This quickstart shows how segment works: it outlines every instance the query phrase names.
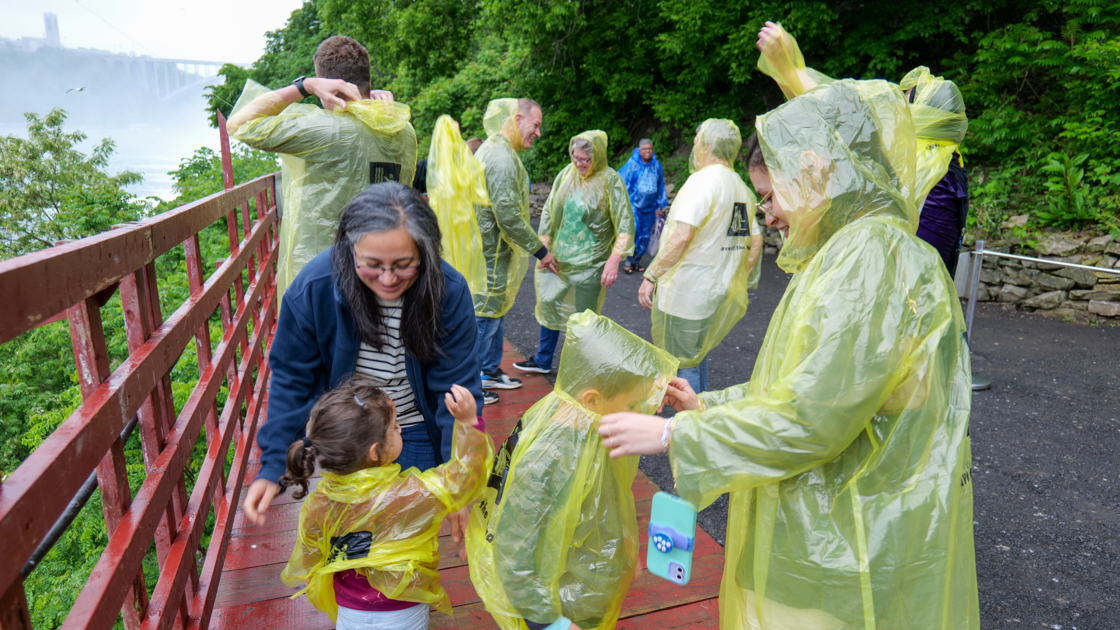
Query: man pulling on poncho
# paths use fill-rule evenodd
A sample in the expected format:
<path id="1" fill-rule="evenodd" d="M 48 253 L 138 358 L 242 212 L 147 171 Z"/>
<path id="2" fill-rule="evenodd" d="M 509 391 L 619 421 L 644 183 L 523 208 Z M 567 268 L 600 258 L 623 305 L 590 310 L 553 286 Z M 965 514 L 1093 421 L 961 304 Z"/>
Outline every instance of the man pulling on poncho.
<path id="1" fill-rule="evenodd" d="M 655 344 L 681 360 L 681 377 L 686 378 L 696 391 L 706 391 L 708 378 L 707 355 L 745 314 L 748 302 L 747 289 L 757 285 L 762 244 L 761 231 L 757 221 L 754 195 L 732 167 L 742 143 L 738 127 L 729 120 L 709 119 L 698 128 L 690 161 L 691 175 L 675 198 L 662 233 L 658 253 L 644 274 L 645 279 L 639 290 L 639 303 L 652 311 L 652 337 Z"/>
<path id="2" fill-rule="evenodd" d="M 917 140 L 917 206 L 921 210 L 917 236 L 936 248 L 951 276 L 955 275 L 968 209 L 968 179 L 958 151 L 967 131 L 968 123 L 963 97 L 954 82 L 932 75 L 927 67 L 921 66 L 907 73 L 899 84 L 909 102 Z M 788 98 L 793 98 L 820 84 L 830 83 L 834 80 L 806 66 L 796 40 L 777 23 L 768 22 L 759 34 L 758 47 L 762 53 L 758 62 L 759 69 L 776 81 Z"/>
<path id="3" fill-rule="evenodd" d="M 644 272 L 645 268 L 640 265 L 642 257 L 646 254 L 658 211 L 669 206 L 662 167 L 655 154 L 652 140 L 642 139 L 627 162 L 619 172 L 627 188 L 634 215 L 635 229 L 635 247 L 633 255 L 626 261 L 626 273 L 634 271 Z"/>
<path id="4" fill-rule="evenodd" d="M 902 92 L 888 82 L 846 80 L 815 88 L 756 120 L 757 137 L 748 142 L 748 173 L 765 203 L 768 224 L 789 233 L 777 263 L 794 276 L 773 316 L 749 382 L 696 397 L 680 378 L 671 385 L 669 400 L 679 411 L 670 425 L 669 455 L 678 494 L 703 509 L 725 491 L 730 497 L 719 625 L 725 630 L 900 628 L 958 630 L 979 627 L 974 550 L 969 423 L 971 378 L 963 318 L 954 287 L 935 252 L 913 234 L 918 224 L 914 127 Z M 600 431 L 613 457 L 663 452 L 664 418 L 619 414 L 603 418 Z"/>
<path id="5" fill-rule="evenodd" d="M 278 299 L 306 264 L 334 243 L 341 208 L 371 184 L 391 180 L 411 185 L 416 166 L 417 142 L 407 105 L 392 102 L 392 93 L 370 90 L 368 52 L 350 37 L 334 36 L 321 43 L 313 57 L 318 78 L 299 78 L 290 86 L 272 92 L 249 80 L 226 125 L 230 135 L 255 149 L 281 154 L 282 161 L 283 201 L 284 216 L 281 224 L 277 281 Z M 296 102 L 313 93 L 321 99 L 326 109 Z"/>
<path id="6" fill-rule="evenodd" d="M 475 208 L 486 266 L 486 286 L 481 293 L 473 293 L 479 340 L 478 349 L 484 389 L 513 389 L 521 386 L 521 381 L 504 374 L 499 368 L 503 347 L 503 318 L 512 306 L 527 268 L 530 253 L 541 261 L 541 266 L 556 272 L 554 258 L 530 225 L 529 193 L 530 185 L 528 174 L 517 154 L 528 147 L 539 137 L 543 116 L 540 106 L 530 99 L 496 99 L 489 103 L 482 122 L 488 138 L 474 155 L 482 163 L 490 205 L 475 204 Z M 488 405 L 499 400 L 493 392 L 487 391 L 484 396 Z"/>
<path id="7" fill-rule="evenodd" d="M 540 219 L 539 236 L 555 257 L 558 269 L 557 274 L 538 268 L 534 277 L 536 292 L 535 317 L 541 325 L 539 347 L 535 356 L 513 365 L 521 371 L 549 373 L 559 336 L 570 315 L 587 310 L 601 312 L 607 289 L 617 278 L 620 261 L 633 250 L 634 224 L 626 189 L 620 177 L 607 163 L 607 135 L 597 130 L 582 133 L 572 138 L 569 147 L 571 161 L 556 178 Z"/>
<path id="8" fill-rule="evenodd" d="M 620 411 L 656 412 L 678 361 L 604 317 L 588 311 L 569 317 L 555 390 L 529 409 L 498 456 L 489 487 L 472 512 L 467 541 L 471 581 L 487 609 L 502 629 L 563 630 L 571 623 L 585 630 L 614 628 L 638 561 L 639 536 L 632 485 L 638 466 L 638 457 L 610 459 L 596 430 L 602 414 Z"/>

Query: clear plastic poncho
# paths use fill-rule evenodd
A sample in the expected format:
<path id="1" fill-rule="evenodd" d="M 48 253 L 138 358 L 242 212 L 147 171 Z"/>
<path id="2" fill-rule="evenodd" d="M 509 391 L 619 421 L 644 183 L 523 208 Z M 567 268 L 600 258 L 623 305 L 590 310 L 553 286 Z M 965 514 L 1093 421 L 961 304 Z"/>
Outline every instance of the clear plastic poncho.
<path id="1" fill-rule="evenodd" d="M 525 412 L 506 476 L 492 477 L 491 486 L 472 511 L 467 540 L 471 581 L 487 609 L 504 630 L 524 628 L 519 619 L 550 624 L 564 615 L 586 630 L 614 628 L 638 561 L 639 538 L 632 484 L 638 469 L 638 456 L 611 459 L 597 432 L 602 413 L 621 411 L 654 413 L 661 403 L 668 383 L 675 375 L 678 361 L 609 320 L 588 311 L 570 317 L 554 391 Z"/>
<path id="2" fill-rule="evenodd" d="M 581 176 L 573 160 L 556 178 L 540 219 L 539 235 L 557 261 L 558 273 L 539 268 L 535 270 L 534 281 L 536 292 L 535 316 L 540 325 L 553 330 L 562 330 L 571 315 L 586 310 L 600 312 L 606 296 L 606 287 L 602 286 L 601 279 L 605 264 L 610 256 L 628 257 L 634 250 L 634 221 L 627 189 L 620 176 L 607 165 L 608 138 L 604 132 L 595 130 L 582 133 L 572 138 L 572 143 L 581 138 L 592 145 L 592 162 L 586 176 Z"/>
<path id="3" fill-rule="evenodd" d="M 484 490 L 493 461 L 492 438 L 460 421 L 455 423 L 451 461 L 423 472 L 414 467 L 402 472 L 398 464 L 365 469 L 348 475 L 338 475 L 323 470 L 321 481 L 305 500 L 300 511 L 298 539 L 280 579 L 290 587 L 305 586 L 293 598 L 305 593 L 310 603 L 336 621 L 338 608 L 334 590 L 334 574 L 352 569 L 367 577 L 370 585 L 390 599 L 427 603 L 440 612 L 451 614 L 451 603 L 440 581 L 437 534 L 445 517 L 474 501 Z M 337 539 L 356 532 L 370 535 L 358 537 L 359 545 L 347 545 Z"/>
<path id="4" fill-rule="evenodd" d="M 427 162 L 427 187 L 429 203 L 437 217 L 442 237 L 442 257 L 466 279 L 472 294 L 483 293 L 486 287 L 486 265 L 474 204 L 490 205 L 483 170 L 463 139 L 457 122 L 445 114 L 436 120 Z"/>
<path id="5" fill-rule="evenodd" d="M 486 287 L 481 293 L 472 293 L 476 316 L 496 318 L 503 316 L 512 307 L 528 266 L 530 256 L 544 246 L 530 224 L 529 192 L 530 182 L 528 174 L 517 154 L 521 148 L 521 138 L 515 123 L 515 117 L 518 112 L 518 99 L 496 99 L 489 103 L 483 122 L 488 138 L 474 155 L 483 166 L 490 205 L 476 204 L 475 208 L 486 265 Z"/>
<path id="6" fill-rule="evenodd" d="M 922 207 L 929 192 L 948 172 L 950 162 L 967 133 L 968 123 L 964 101 L 959 89 L 953 82 L 932 75 L 927 67 L 921 66 L 907 73 L 899 85 L 904 91 L 914 89 L 910 107 L 918 142 L 917 165 L 918 178 L 917 187 L 919 192 L 918 207 Z"/>
<path id="7" fill-rule="evenodd" d="M 277 283 L 278 299 L 305 265 L 335 242 L 341 208 L 372 183 L 395 177 L 404 185 L 411 185 L 416 170 L 417 138 L 410 122 L 410 108 L 406 104 L 374 100 L 350 102 L 344 110 L 332 111 L 307 104 L 286 104 L 282 99 L 253 102 L 271 91 L 249 79 L 231 115 L 231 124 L 251 105 L 260 115 L 238 125 L 231 135 L 252 148 L 281 154 L 283 176 L 284 217 L 281 223 Z"/>
<path id="8" fill-rule="evenodd" d="M 725 492 L 731 493 L 720 604 L 721 629 L 979 628 L 974 552 L 969 420 L 972 380 L 964 321 L 953 283 L 934 250 L 914 236 L 915 209 L 904 189 L 913 187 L 915 146 L 908 108 L 898 88 L 881 81 L 841 81 L 811 91 L 758 118 L 756 125 L 776 196 L 793 221 L 780 264 L 795 275 L 773 316 L 749 383 L 701 395 L 703 410 L 678 413 L 673 427 L 670 457 L 678 494 L 703 508 Z"/>
<path id="9" fill-rule="evenodd" d="M 967 131 L 968 124 L 963 96 L 953 82 L 932 75 L 927 67 L 921 66 L 909 72 L 898 85 L 904 92 L 914 87 L 915 93 L 910 106 L 919 150 L 917 154 L 917 207 L 921 209 L 930 190 L 946 176 L 953 154 L 958 151 Z M 833 79 L 805 65 L 803 56 L 795 39 L 778 24 L 780 32 L 777 51 L 773 54 L 759 56 L 758 69 L 774 79 L 788 99 L 801 95 L 816 85 L 830 84 Z"/>
<path id="10" fill-rule="evenodd" d="M 674 199 L 661 234 L 657 256 L 649 265 L 645 276 L 657 278 L 652 313 L 652 336 L 654 343 L 680 359 L 682 369 L 698 365 L 744 315 L 748 305 L 748 289 L 757 285 L 763 241 L 756 215 L 755 196 L 732 167 L 741 146 L 741 134 L 732 121 L 713 119 L 704 122 L 698 131 L 690 161 L 691 175 Z"/>

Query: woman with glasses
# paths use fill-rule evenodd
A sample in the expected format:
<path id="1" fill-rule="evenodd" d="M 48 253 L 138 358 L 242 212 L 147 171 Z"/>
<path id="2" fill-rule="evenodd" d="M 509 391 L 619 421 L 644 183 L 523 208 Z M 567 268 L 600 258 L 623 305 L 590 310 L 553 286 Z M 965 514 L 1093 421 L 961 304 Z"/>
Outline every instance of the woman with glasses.
<path id="1" fill-rule="evenodd" d="M 416 190 L 394 182 L 372 185 L 343 208 L 334 244 L 304 267 L 285 294 L 269 359 L 272 372 L 268 404 L 268 417 L 257 437 L 262 452 L 260 472 L 247 493 L 243 509 L 249 521 L 260 524 L 271 502 L 282 490 L 278 482 L 285 469 L 288 446 L 303 435 L 310 410 L 323 393 L 358 372 L 371 379 L 393 399 L 404 447 L 396 462 L 403 468 L 430 469 L 450 458 L 454 420 L 445 403 L 445 396 L 456 383 L 471 391 L 480 410 L 483 406 L 479 364 L 476 352 L 477 332 L 471 294 L 464 277 L 440 259 L 441 237 L 436 216 Z M 466 511 L 451 516 L 453 537 L 459 541 L 466 522 Z"/>
<path id="2" fill-rule="evenodd" d="M 514 364 L 515 368 L 527 372 L 550 373 L 559 336 L 571 315 L 588 310 L 599 313 L 604 302 L 606 289 L 616 281 L 621 260 L 634 251 L 634 221 L 627 189 L 619 174 L 607 165 L 608 138 L 604 132 L 595 130 L 582 133 L 572 138 L 569 147 L 570 162 L 556 178 L 542 213 L 538 232 L 542 241 L 557 261 L 558 272 L 537 268 L 534 278 L 536 297 L 535 317 L 541 326 L 539 346 L 535 356 Z"/>

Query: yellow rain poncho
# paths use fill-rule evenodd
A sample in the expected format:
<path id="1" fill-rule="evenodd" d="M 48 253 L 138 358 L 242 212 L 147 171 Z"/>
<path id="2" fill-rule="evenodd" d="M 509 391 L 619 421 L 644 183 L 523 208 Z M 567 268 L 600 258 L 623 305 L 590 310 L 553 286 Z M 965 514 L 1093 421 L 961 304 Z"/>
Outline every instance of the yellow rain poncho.
<path id="1" fill-rule="evenodd" d="M 680 359 L 682 369 L 697 366 L 744 315 L 748 304 L 747 288 L 756 286 L 760 270 L 757 264 L 762 252 L 762 235 L 756 216 L 754 195 L 732 167 L 741 146 L 740 130 L 730 121 L 713 119 L 704 122 L 697 133 L 690 162 L 691 175 L 673 201 L 662 233 L 657 256 L 644 275 L 656 284 L 652 313 L 652 336 L 654 343 Z"/>
<path id="2" fill-rule="evenodd" d="M 556 178 L 541 217 L 539 235 L 557 262 L 559 274 L 537 268 L 534 278 L 537 297 L 535 315 L 540 325 L 553 330 L 562 330 L 571 315 L 586 310 L 601 312 L 607 289 L 600 283 L 605 264 L 610 256 L 624 257 L 633 253 L 634 221 L 627 189 L 621 177 L 607 165 L 608 138 L 604 132 L 595 130 L 582 133 L 573 138 L 569 151 L 579 139 L 590 143 L 592 162 L 586 176 L 581 175 L 573 162 L 566 166 Z"/>
<path id="3" fill-rule="evenodd" d="M 280 245 L 277 275 L 277 297 L 281 296 L 305 264 L 334 243 L 341 209 L 370 184 L 392 179 L 411 186 L 416 167 L 417 149 L 416 134 L 410 123 L 410 109 L 406 104 L 371 100 L 350 102 L 344 110 L 331 111 L 307 104 L 288 104 L 263 86 L 249 79 L 230 117 L 228 127 L 231 136 L 255 149 L 281 154 L 282 158 L 284 215 L 280 228 Z"/>
<path id="4" fill-rule="evenodd" d="M 548 624 L 566 616 L 585 630 L 614 628 L 638 561 L 638 530 L 632 484 L 638 468 L 638 456 L 611 459 L 598 434 L 601 414 L 619 411 L 655 412 L 677 367 L 676 360 L 609 320 L 587 311 L 570 317 L 555 390 L 525 412 L 508 469 L 499 454 L 499 465 L 486 492 L 472 511 L 467 540 L 471 581 L 488 610 L 504 630 L 524 628 L 519 619 Z"/>
<path id="5" fill-rule="evenodd" d="M 518 109 L 518 99 L 497 99 L 489 103 L 483 122 L 488 137 L 474 156 L 483 166 L 490 205 L 476 204 L 475 208 L 486 265 L 486 289 L 480 293 L 473 293 L 476 316 L 496 318 L 503 316 L 512 306 L 527 268 L 530 255 L 536 253 L 543 245 L 530 223 L 529 193 L 530 185 L 528 174 L 517 154 L 522 147 L 515 119 Z"/>
<path id="6" fill-rule="evenodd" d="M 910 193 L 915 181 L 913 127 L 902 92 L 884 81 L 844 81 L 816 89 L 757 119 L 756 125 L 776 198 L 793 222 L 778 265 L 795 274 L 773 316 L 749 383 L 701 395 L 702 410 L 678 413 L 673 425 L 670 455 L 678 495 L 704 508 L 724 492 L 731 492 L 719 621 L 724 630 L 911 628 L 956 630 L 979 627 L 974 551 L 969 423 L 971 375 L 962 314 L 953 283 L 934 250 L 914 235 L 917 213 Z"/>
<path id="7" fill-rule="evenodd" d="M 288 587 L 306 586 L 295 597 L 305 593 L 312 604 L 335 620 L 338 612 L 334 589 L 334 574 L 352 569 L 368 578 L 369 584 L 390 599 L 427 603 L 440 612 L 451 614 L 451 606 L 437 570 L 439 559 L 437 536 L 444 517 L 476 500 L 484 488 L 494 459 L 492 438 L 462 422 L 455 423 L 451 461 L 423 472 L 414 467 L 402 472 L 398 464 L 366 469 L 345 476 L 324 471 L 319 485 L 307 496 L 300 511 L 298 540 L 281 578 Z"/>
<path id="8" fill-rule="evenodd" d="M 928 68 L 921 66 L 909 72 L 899 85 L 904 90 L 914 90 L 910 108 L 915 128 L 919 150 L 916 157 L 918 177 L 917 188 L 919 192 L 918 207 L 922 207 L 929 192 L 947 173 L 953 156 L 957 151 L 967 132 L 968 122 L 963 97 L 955 84 L 940 77 L 932 76 Z"/>
<path id="9" fill-rule="evenodd" d="M 953 82 L 932 75 L 927 67 L 921 66 L 906 74 L 899 86 L 904 92 L 914 88 L 914 96 L 910 101 L 918 148 L 917 158 L 917 207 L 921 209 L 929 192 L 948 172 L 950 162 L 965 137 L 968 125 L 965 105 L 960 91 Z M 833 79 L 805 65 L 803 56 L 795 39 L 778 24 L 779 36 L 776 49 L 771 53 L 760 56 L 758 63 L 759 70 L 774 79 L 789 100 L 817 86 L 829 84 Z"/>
<path id="10" fill-rule="evenodd" d="M 462 138 L 458 123 L 448 116 L 440 116 L 436 121 L 427 162 L 427 187 L 430 205 L 437 217 L 442 237 L 442 257 L 466 279 L 472 294 L 480 294 L 486 290 L 486 265 L 474 205 L 490 205 L 483 170 Z"/>

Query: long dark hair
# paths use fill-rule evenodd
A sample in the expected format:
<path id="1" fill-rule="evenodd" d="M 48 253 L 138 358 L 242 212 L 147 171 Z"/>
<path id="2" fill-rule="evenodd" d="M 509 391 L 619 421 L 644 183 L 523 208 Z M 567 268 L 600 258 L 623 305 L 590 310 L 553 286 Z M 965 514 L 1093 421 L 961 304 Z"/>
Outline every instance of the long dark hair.
<path id="1" fill-rule="evenodd" d="M 394 182 L 385 182 L 370 186 L 342 209 L 332 257 L 333 271 L 340 291 L 348 303 L 359 339 L 378 350 L 383 347 L 387 330 L 376 295 L 365 285 L 357 274 L 354 246 L 364 235 L 404 228 L 415 242 L 420 254 L 419 274 L 412 286 L 404 292 L 400 328 L 401 340 L 406 351 L 421 362 L 430 363 L 443 354 L 437 343 L 444 335 L 441 303 L 446 288 L 441 266 L 441 235 L 436 216 L 422 196 L 413 189 Z"/>
<path id="2" fill-rule="evenodd" d="M 287 454 L 287 470 L 280 480 L 284 487 L 299 486 L 292 497 L 299 500 L 307 495 L 309 479 L 315 474 L 316 460 L 324 469 L 340 475 L 350 474 L 366 468 L 386 465 L 391 463 L 379 448 L 377 460 L 369 460 L 369 449 L 376 443 L 384 447 L 392 416 L 392 400 L 367 377 L 356 376 L 322 396 L 313 407 L 306 429 L 306 437 L 291 444 Z"/>

